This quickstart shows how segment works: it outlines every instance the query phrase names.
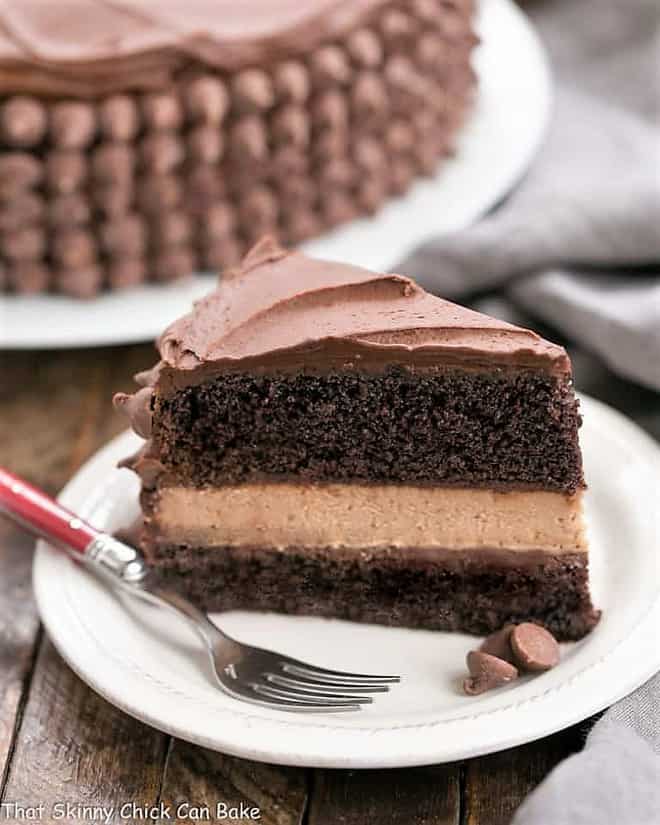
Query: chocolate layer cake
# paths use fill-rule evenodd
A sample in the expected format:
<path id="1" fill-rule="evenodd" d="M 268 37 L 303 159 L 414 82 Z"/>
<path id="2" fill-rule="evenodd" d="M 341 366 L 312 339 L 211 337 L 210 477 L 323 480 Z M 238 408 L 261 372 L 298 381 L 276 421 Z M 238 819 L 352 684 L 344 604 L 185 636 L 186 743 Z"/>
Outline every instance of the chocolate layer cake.
<path id="1" fill-rule="evenodd" d="M 148 443 L 126 463 L 142 476 L 143 549 L 149 561 L 207 610 L 247 608 L 338 617 L 395 625 L 486 633 L 508 622 L 538 621 L 562 639 L 580 639 L 598 620 L 588 590 L 587 550 L 582 521 L 583 474 L 578 440 L 579 414 L 567 352 L 530 332 L 427 294 L 411 280 L 288 253 L 269 240 L 261 242 L 192 312 L 169 327 L 158 342 L 162 361 L 136 378 L 141 387 L 134 396 L 118 395 L 116 401 Z"/>
<path id="2" fill-rule="evenodd" d="M 7 0 L 0 4 L 0 291 L 37 292 L 49 289 L 83 297 L 145 281 L 168 281 L 198 270 L 217 270 L 237 263 L 250 245 L 267 230 L 285 243 L 296 243 L 354 217 L 374 212 L 387 198 L 404 192 L 417 176 L 433 173 L 447 154 L 469 107 L 475 82 L 469 59 L 476 40 L 472 30 L 473 0 L 249 0 L 187 0 L 183 2 L 72 0 Z"/>

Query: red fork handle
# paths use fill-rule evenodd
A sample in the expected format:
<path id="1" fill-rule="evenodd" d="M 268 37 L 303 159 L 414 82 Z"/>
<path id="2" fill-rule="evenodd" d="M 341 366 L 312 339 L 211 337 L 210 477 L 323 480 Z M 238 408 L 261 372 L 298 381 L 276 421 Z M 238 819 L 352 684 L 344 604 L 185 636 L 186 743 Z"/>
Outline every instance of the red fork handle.
<path id="1" fill-rule="evenodd" d="M 34 535 L 44 538 L 53 544 L 72 553 L 82 559 L 91 542 L 99 536 L 100 532 L 63 507 L 48 495 L 4 469 L 0 467 L 0 513 L 4 513 Z"/>

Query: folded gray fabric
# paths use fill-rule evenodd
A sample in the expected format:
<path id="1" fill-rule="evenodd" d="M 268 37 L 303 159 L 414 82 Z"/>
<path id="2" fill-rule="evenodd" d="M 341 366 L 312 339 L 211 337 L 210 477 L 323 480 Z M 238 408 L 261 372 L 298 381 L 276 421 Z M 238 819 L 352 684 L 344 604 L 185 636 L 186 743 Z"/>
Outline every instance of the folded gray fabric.
<path id="1" fill-rule="evenodd" d="M 595 353 L 621 374 L 660 391 L 660 82 L 660 5 L 657 0 L 538 0 L 530 5 L 532 16 L 549 51 L 556 83 L 556 99 L 549 132 L 542 150 L 523 181 L 503 205 L 470 228 L 441 237 L 424 246 L 398 268 L 417 278 L 428 290 L 456 299 L 475 291 L 502 287 L 510 298 Z"/>
<path id="2" fill-rule="evenodd" d="M 610 708 L 592 729 L 582 752 L 563 761 L 524 802 L 515 815 L 512 825 L 657 825 L 660 821 L 660 727 L 658 723 L 660 704 L 660 673 L 632 694 Z"/>
<path id="3" fill-rule="evenodd" d="M 578 339 L 582 345 L 592 351 L 599 352 L 602 359 L 613 371 L 651 387 L 660 389 L 660 278 L 640 275 L 632 278 L 605 271 L 590 274 L 551 269 L 533 278 L 523 279 L 509 290 L 510 297 L 532 314 L 542 314 L 569 339 Z"/>

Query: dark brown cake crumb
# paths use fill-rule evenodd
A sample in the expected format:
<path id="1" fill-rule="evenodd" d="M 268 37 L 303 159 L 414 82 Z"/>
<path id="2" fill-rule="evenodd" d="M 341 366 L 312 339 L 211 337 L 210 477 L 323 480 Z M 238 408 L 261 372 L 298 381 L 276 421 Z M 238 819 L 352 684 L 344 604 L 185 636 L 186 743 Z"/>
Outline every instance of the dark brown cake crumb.
<path id="1" fill-rule="evenodd" d="M 220 546 L 206 548 L 202 555 L 196 547 L 168 544 L 147 534 L 141 546 L 149 563 L 157 567 L 164 578 L 203 609 L 213 612 L 236 609 L 257 610 L 345 619 L 386 625 L 471 633 L 485 636 L 507 623 L 531 621 L 543 625 L 561 640 L 576 640 L 588 633 L 599 619 L 589 596 L 586 554 L 564 554 L 539 561 L 538 554 L 498 553 L 497 560 L 489 559 L 489 551 L 448 551 L 444 559 L 425 560 L 406 548 L 390 548 L 376 554 L 358 549 L 338 553 L 332 548 L 271 548 Z"/>
<path id="2" fill-rule="evenodd" d="M 432 374 L 392 367 L 380 375 L 345 371 L 326 374 L 264 375 L 228 374 L 155 400 L 154 437 L 163 463 L 181 483 L 199 486 L 234 483 L 262 477 L 322 481 L 397 482 L 555 490 L 571 493 L 584 486 L 577 434 L 580 417 L 569 379 L 531 370 L 475 372 L 448 370 Z"/>

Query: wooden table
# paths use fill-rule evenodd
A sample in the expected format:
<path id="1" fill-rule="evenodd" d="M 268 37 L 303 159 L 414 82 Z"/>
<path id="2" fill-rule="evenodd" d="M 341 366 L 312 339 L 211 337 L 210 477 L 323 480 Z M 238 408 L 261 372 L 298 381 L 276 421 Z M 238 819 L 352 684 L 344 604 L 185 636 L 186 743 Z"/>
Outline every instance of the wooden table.
<path id="1" fill-rule="evenodd" d="M 261 808 L 261 823 L 273 825 L 504 825 L 527 793 L 564 757 L 579 749 L 590 722 L 529 745 L 461 763 L 387 771 L 344 771 L 296 769 L 258 764 L 214 753 L 171 738 L 128 717 L 95 694 L 63 663 L 40 627 L 30 589 L 31 540 L 0 518 L 0 596 L 2 603 L 0 650 L 0 793 L 2 802 L 28 806 L 45 805 L 41 822 L 59 821 L 54 803 L 119 807 L 124 804 L 175 806 L 186 801 L 195 806 L 244 803 Z M 153 347 L 145 346 L 52 353 L 0 353 L 0 462 L 54 494 L 94 451 L 126 426 L 125 420 L 111 410 L 112 391 L 131 388 L 130 375 L 154 363 Z M 578 353 L 574 359 L 578 387 L 623 409 L 660 439 L 660 396 L 615 378 L 588 356 Z M 111 821 L 141 821 L 120 819 L 117 812 Z"/>

